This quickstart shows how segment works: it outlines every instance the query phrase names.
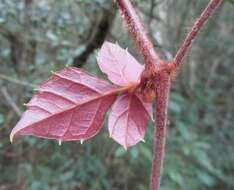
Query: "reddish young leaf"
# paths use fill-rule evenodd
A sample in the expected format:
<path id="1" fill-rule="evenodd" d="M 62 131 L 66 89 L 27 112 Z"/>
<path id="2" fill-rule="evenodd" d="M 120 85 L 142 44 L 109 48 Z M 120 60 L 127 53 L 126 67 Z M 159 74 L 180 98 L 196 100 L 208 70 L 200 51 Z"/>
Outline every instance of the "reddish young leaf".
<path id="1" fill-rule="evenodd" d="M 111 137 L 120 144 L 126 149 L 129 147 L 134 145 L 141 141 L 144 141 L 144 138 L 146 130 L 147 124 L 152 116 L 152 104 L 143 102 L 142 98 L 140 94 L 132 93 L 126 93 L 117 98 L 117 99 L 112 108 L 109 118 L 109 132 Z"/>
<path id="2" fill-rule="evenodd" d="M 123 49 L 117 45 L 109 42 L 105 42 L 102 47 L 98 55 L 97 61 L 100 68 L 105 74 L 107 74 L 109 80 L 116 84 L 120 86 L 127 86 L 133 84 L 139 83 L 140 81 L 140 76 L 144 68 L 144 67 L 137 62 L 135 58 L 128 53 L 128 51 Z"/>
<path id="3" fill-rule="evenodd" d="M 28 109 L 23 115 L 21 119 L 11 133 L 10 137 L 12 142 L 14 136 L 25 135 L 30 135 L 62 141 L 81 140 L 85 140 L 94 136 L 101 129 L 105 114 L 116 99 L 117 94 L 119 91 L 107 82 L 94 77 L 76 68 L 65 68 L 63 71 L 57 72 L 38 88 L 38 92 L 27 105 Z"/>

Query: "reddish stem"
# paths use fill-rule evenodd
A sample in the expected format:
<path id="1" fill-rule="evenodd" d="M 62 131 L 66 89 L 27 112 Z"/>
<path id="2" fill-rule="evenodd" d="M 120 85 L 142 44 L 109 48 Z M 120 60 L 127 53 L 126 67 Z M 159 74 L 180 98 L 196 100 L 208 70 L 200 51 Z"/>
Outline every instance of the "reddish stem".
<path id="1" fill-rule="evenodd" d="M 147 35 L 147 34 L 142 23 L 133 6 L 130 1 L 131 0 L 116 0 L 116 2 L 121 10 L 121 14 L 126 22 L 129 30 L 133 37 L 140 52 L 144 58 L 146 69 L 148 71 L 158 70 L 159 68 L 160 62 L 160 58 L 158 54 L 154 51 L 154 48 L 152 43 Z M 155 67 L 155 64 L 159 65 L 157 66 L 159 67 Z"/>
<path id="2" fill-rule="evenodd" d="M 154 136 L 154 140 L 153 155 L 154 155 L 152 164 L 151 179 L 150 190 L 159 190 L 160 188 L 160 180 L 162 171 L 165 152 L 165 148 L 167 132 L 168 114 L 168 106 L 170 90 L 171 85 L 170 76 L 167 71 L 162 71 L 159 75 L 155 77 L 155 81 L 156 101 L 157 105 L 156 106 L 156 120 Z"/>
<path id="3" fill-rule="evenodd" d="M 128 28 L 134 39 L 141 54 L 143 55 L 145 64 L 145 70 L 142 76 L 143 85 L 153 82 L 154 89 L 156 94 L 156 119 L 154 139 L 154 143 L 153 154 L 154 156 L 152 164 L 151 180 L 150 189 L 153 190 L 160 190 L 160 181 L 162 170 L 165 152 L 166 136 L 167 132 L 168 114 L 168 104 L 171 84 L 170 77 L 168 70 L 174 71 L 181 63 L 183 59 L 186 55 L 193 41 L 197 35 L 199 31 L 221 3 L 223 0 L 211 0 L 206 8 L 196 22 L 182 44 L 175 57 L 171 64 L 163 64 L 159 56 L 154 50 L 152 42 L 150 41 L 142 24 L 134 8 L 129 0 L 116 0 L 116 1 L 127 24 Z"/>
<path id="4" fill-rule="evenodd" d="M 208 20 L 213 14 L 218 7 L 219 7 L 223 0 L 210 0 L 209 4 L 207 6 L 195 23 L 182 44 L 177 52 L 173 62 L 170 66 L 172 69 L 173 70 L 174 70 L 180 66 L 184 58 L 188 54 L 189 50 L 190 47 L 193 41 L 196 37 L 198 33 L 202 28 Z"/>

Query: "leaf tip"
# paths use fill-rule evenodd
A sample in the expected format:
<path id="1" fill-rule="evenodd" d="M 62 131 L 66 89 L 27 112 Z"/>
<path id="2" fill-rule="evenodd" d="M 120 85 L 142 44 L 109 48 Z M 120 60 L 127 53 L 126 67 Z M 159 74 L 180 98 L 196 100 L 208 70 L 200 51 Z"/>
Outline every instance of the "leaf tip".
<path id="1" fill-rule="evenodd" d="M 150 115 L 151 120 L 154 122 L 155 122 L 155 119 L 152 112 Z"/>
<path id="2" fill-rule="evenodd" d="M 63 145 L 62 144 L 62 140 L 61 139 L 59 140 L 58 141 L 59 146 Z"/>
<path id="3" fill-rule="evenodd" d="M 125 144 L 123 147 L 125 150 L 126 152 L 128 149 L 128 148 Z"/>
<path id="4" fill-rule="evenodd" d="M 101 60 L 100 57 L 100 51 L 99 51 L 96 57 L 97 62 L 98 64 L 102 62 L 99 60 Z"/>
<path id="5" fill-rule="evenodd" d="M 12 132 L 10 135 L 10 140 L 11 144 L 13 144 L 14 138 L 14 134 Z"/>
<path id="6" fill-rule="evenodd" d="M 112 133 L 110 132 L 109 134 L 109 138 L 112 138 Z"/>

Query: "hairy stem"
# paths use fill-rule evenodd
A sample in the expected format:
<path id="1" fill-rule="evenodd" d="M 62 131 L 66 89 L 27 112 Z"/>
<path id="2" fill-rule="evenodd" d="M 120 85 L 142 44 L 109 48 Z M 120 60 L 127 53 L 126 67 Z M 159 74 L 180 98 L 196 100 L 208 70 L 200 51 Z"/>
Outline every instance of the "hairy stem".
<path id="1" fill-rule="evenodd" d="M 151 179 L 150 190 L 159 190 L 160 188 L 160 180 L 163 166 L 165 151 L 166 138 L 167 134 L 168 114 L 168 106 L 170 90 L 171 83 L 169 74 L 165 71 L 156 76 L 155 79 L 156 103 L 157 103 L 156 108 L 156 120 L 154 136 L 153 159 L 152 166 Z"/>
<path id="2" fill-rule="evenodd" d="M 129 0 L 116 0 L 119 7 L 122 15 L 127 24 L 129 30 L 132 35 L 137 46 L 141 54 L 143 55 L 145 64 L 145 70 L 141 78 L 143 86 L 148 83 L 153 81 L 154 89 L 155 87 L 156 101 L 157 104 L 156 109 L 156 122 L 155 127 L 153 155 L 154 155 L 152 166 L 151 179 L 150 190 L 160 190 L 160 181 L 163 165 L 165 152 L 166 138 L 167 134 L 168 112 L 168 105 L 171 83 L 170 79 L 170 75 L 168 69 L 172 71 L 176 70 L 178 66 L 180 66 L 184 57 L 188 54 L 189 49 L 193 41 L 197 35 L 200 29 L 204 26 L 206 22 L 214 12 L 218 8 L 222 1 L 223 0 L 210 0 L 210 2 L 206 8 L 198 19 L 185 39 L 183 43 L 179 49 L 172 63 L 170 64 L 162 64 L 164 63 L 159 56 L 154 50 L 152 42 L 150 41 L 142 24 L 134 8 Z"/>
<path id="3" fill-rule="evenodd" d="M 130 1 L 131 0 L 116 0 L 117 3 L 121 11 L 121 14 L 126 22 L 129 30 L 132 35 L 137 46 L 144 59 L 146 70 L 151 71 L 159 69 L 160 62 L 160 58 L 158 54 L 154 51 L 154 48 L 152 43 L 149 38 L 141 21 L 133 6 Z M 155 64 L 159 66 L 155 68 Z"/>
<path id="4" fill-rule="evenodd" d="M 191 45 L 193 41 L 196 37 L 198 33 L 203 27 L 208 20 L 212 15 L 218 7 L 219 7 L 223 0 L 210 0 L 209 4 L 207 6 L 195 23 L 180 47 L 176 54 L 173 63 L 169 66 L 174 70 L 180 66 L 184 58 L 188 53 Z"/>
<path id="5" fill-rule="evenodd" d="M 154 83 L 155 89 L 157 106 L 156 110 L 157 114 L 157 121 L 155 125 L 154 146 L 153 150 L 154 154 L 152 165 L 151 179 L 150 190 L 159 190 L 160 186 L 160 180 L 164 157 L 165 151 L 166 136 L 167 118 L 168 114 L 167 114 L 169 94 L 170 90 L 170 77 L 168 73 L 163 69 L 161 60 L 154 50 L 152 42 L 150 41 L 140 20 L 134 8 L 129 0 L 116 0 L 117 3 L 120 9 L 124 19 L 126 21 L 128 28 L 134 39 L 140 52 L 144 58 L 145 66 L 146 80 L 149 80 L 150 73 L 157 73 L 154 79 Z"/>

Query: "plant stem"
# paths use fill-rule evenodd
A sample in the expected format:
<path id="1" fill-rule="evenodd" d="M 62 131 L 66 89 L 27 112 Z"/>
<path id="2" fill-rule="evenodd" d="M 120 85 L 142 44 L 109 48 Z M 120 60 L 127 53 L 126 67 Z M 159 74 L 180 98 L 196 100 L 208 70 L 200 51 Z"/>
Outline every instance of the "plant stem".
<path id="1" fill-rule="evenodd" d="M 119 7 L 122 15 L 127 24 L 129 30 L 132 35 L 137 46 L 140 52 L 144 58 L 145 66 L 145 75 L 142 75 L 143 83 L 145 80 L 145 85 L 153 79 L 153 84 L 155 89 L 157 106 L 156 107 L 156 120 L 154 136 L 153 160 L 152 165 L 151 179 L 150 190 L 160 190 L 160 181 L 163 165 L 165 152 L 166 138 L 167 134 L 168 112 L 168 106 L 171 83 L 170 79 L 170 75 L 168 70 L 175 71 L 181 64 L 183 59 L 188 53 L 190 47 L 193 41 L 196 37 L 201 28 L 205 25 L 206 22 L 214 12 L 218 8 L 222 2 L 222 0 L 210 0 L 210 2 L 206 8 L 196 22 L 180 47 L 172 63 L 165 66 L 164 62 L 160 58 L 160 57 L 154 50 L 152 43 L 148 37 L 144 28 L 134 8 L 129 0 L 116 0 Z"/>
<path id="2" fill-rule="evenodd" d="M 151 77 L 150 72 L 158 73 L 154 78 L 154 82 L 156 97 L 157 106 L 156 110 L 157 116 L 157 120 L 155 125 L 154 144 L 153 153 L 154 151 L 154 156 L 152 166 L 150 190 L 160 190 L 160 181 L 165 151 L 167 125 L 167 121 L 168 113 L 167 114 L 169 96 L 170 90 L 170 77 L 168 73 L 160 66 L 165 66 L 162 63 L 160 58 L 154 50 L 152 42 L 150 41 L 140 20 L 134 8 L 129 0 L 116 0 L 116 1 L 127 24 L 128 28 L 134 39 L 141 54 L 143 55 L 145 64 L 145 70 L 147 74 L 146 79 L 147 81 L 147 77 Z"/>
<path id="3" fill-rule="evenodd" d="M 159 70 L 160 62 L 160 58 L 158 54 L 154 51 L 154 48 L 152 43 L 146 33 L 145 28 L 142 23 L 139 17 L 130 1 L 131 0 L 116 0 L 116 2 L 121 10 L 121 14 L 126 22 L 129 30 L 132 35 L 137 46 L 144 59 L 145 66 L 147 71 Z M 155 68 L 155 64 L 159 66 Z"/>
<path id="4" fill-rule="evenodd" d="M 168 114 L 168 106 L 170 90 L 171 83 L 170 79 L 170 75 L 166 72 L 164 71 L 159 74 L 159 75 L 155 77 L 155 81 L 156 101 L 157 105 L 156 106 L 156 119 L 154 137 L 153 158 L 151 175 L 151 179 L 150 190 L 159 190 L 160 188 L 160 181 L 163 165 L 165 152 L 166 138 L 167 134 Z"/>
<path id="5" fill-rule="evenodd" d="M 195 23 L 193 26 L 177 52 L 175 56 L 174 60 L 172 64 L 169 64 L 173 71 L 174 70 L 180 66 L 184 58 L 188 53 L 191 45 L 193 41 L 196 37 L 198 33 L 203 27 L 208 20 L 213 14 L 215 11 L 221 4 L 223 0 L 210 0 L 209 4 L 207 6 Z"/>

